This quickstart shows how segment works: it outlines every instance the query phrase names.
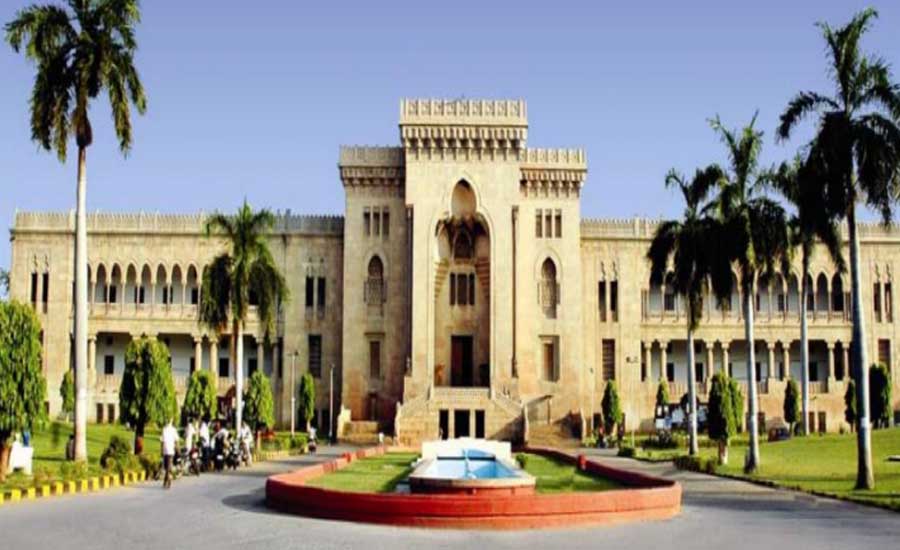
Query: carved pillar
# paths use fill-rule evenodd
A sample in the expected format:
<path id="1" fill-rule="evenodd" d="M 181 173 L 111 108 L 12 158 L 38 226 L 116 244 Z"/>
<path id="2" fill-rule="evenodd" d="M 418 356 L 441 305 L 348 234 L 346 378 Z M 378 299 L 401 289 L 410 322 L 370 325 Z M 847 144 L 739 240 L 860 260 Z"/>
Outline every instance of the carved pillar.
<path id="1" fill-rule="evenodd" d="M 279 344 L 277 340 L 271 345 L 272 363 L 272 378 L 275 379 L 279 378 L 279 358 L 280 360 L 279 351 Z"/>
<path id="2" fill-rule="evenodd" d="M 775 342 L 771 341 L 767 341 L 768 355 L 768 379 L 776 379 L 775 364 Z"/>
<path id="3" fill-rule="evenodd" d="M 828 383 L 831 384 L 835 381 L 835 358 L 834 351 L 835 343 L 831 341 L 826 342 L 828 353 Z"/>
<path id="4" fill-rule="evenodd" d="M 645 357 L 644 361 L 645 365 L 647 380 L 652 382 L 652 348 L 653 342 L 644 342 L 644 353 Z"/>
<path id="5" fill-rule="evenodd" d="M 264 357 L 265 359 L 264 350 L 264 341 L 262 337 L 257 337 L 257 352 L 256 356 L 257 360 L 257 369 L 264 372 Z"/>
<path id="6" fill-rule="evenodd" d="M 730 371 L 728 367 L 730 360 L 729 354 L 730 342 L 724 341 L 726 342 L 722 342 L 723 357 L 722 362 L 722 368 L 726 375 L 731 376 Z"/>
<path id="7" fill-rule="evenodd" d="M 202 336 L 194 336 L 194 370 L 202 370 Z"/>
<path id="8" fill-rule="evenodd" d="M 711 378 L 714 373 L 714 351 L 715 341 L 706 341 L 707 361 L 707 366 L 705 374 L 705 378 L 708 383 L 711 379 Z"/>
<path id="9" fill-rule="evenodd" d="M 790 379 L 790 341 L 782 341 L 783 359 L 783 373 L 782 380 Z"/>
<path id="10" fill-rule="evenodd" d="M 666 378 L 667 349 L 668 343 L 667 341 L 660 341 L 660 380 L 665 380 Z"/>
<path id="11" fill-rule="evenodd" d="M 96 345 L 97 335 L 88 335 L 88 366 L 88 378 L 90 381 L 92 377 L 96 375 Z"/>
<path id="12" fill-rule="evenodd" d="M 218 376 L 218 370 L 217 366 L 218 362 L 218 336 L 210 336 L 210 351 L 209 368 L 215 380 Z"/>
<path id="13" fill-rule="evenodd" d="M 843 377 L 843 380 L 846 380 L 851 377 L 850 373 L 849 356 L 849 343 L 842 342 Z"/>

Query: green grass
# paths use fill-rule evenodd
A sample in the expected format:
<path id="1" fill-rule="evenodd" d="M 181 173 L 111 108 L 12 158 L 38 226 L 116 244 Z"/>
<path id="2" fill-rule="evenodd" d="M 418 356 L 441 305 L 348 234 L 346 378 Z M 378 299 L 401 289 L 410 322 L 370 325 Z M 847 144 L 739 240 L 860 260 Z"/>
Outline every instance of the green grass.
<path id="1" fill-rule="evenodd" d="M 65 447 L 69 436 L 73 430 L 72 423 L 54 422 L 49 423 L 47 427 L 32 433 L 31 443 L 35 450 L 33 460 L 33 472 L 38 473 L 43 469 L 49 476 L 49 480 L 54 480 L 58 473 L 60 465 L 65 462 Z M 134 437 L 133 432 L 124 426 L 117 424 L 89 424 L 87 431 L 88 461 L 90 474 L 98 474 L 102 471 L 99 465 L 100 455 L 107 446 L 112 435 L 119 435 L 131 443 Z M 159 431 L 147 428 L 144 439 L 144 453 L 151 457 L 158 457 L 160 452 Z M 6 483 L 0 484 L 0 491 L 16 488 L 24 489 L 34 484 L 33 479 L 18 473 L 7 477 Z"/>
<path id="2" fill-rule="evenodd" d="M 528 454 L 525 471 L 536 478 L 536 492 L 542 494 L 550 494 L 567 492 L 604 491 L 622 488 L 622 486 L 614 481 L 580 471 L 573 465 L 535 454 Z"/>
<path id="3" fill-rule="evenodd" d="M 771 482 L 778 486 L 829 495 L 870 504 L 874 504 L 900 511 L 900 463 L 886 461 L 888 455 L 900 454 L 900 429 L 873 430 L 872 437 L 876 489 L 872 491 L 854 491 L 856 475 L 856 434 L 830 434 L 821 436 L 795 437 L 788 441 L 760 444 L 761 466 L 759 472 L 752 476 L 745 476 L 742 471 L 743 457 L 747 450 L 746 441 L 740 441 L 731 447 L 728 465 L 719 467 L 718 472 L 726 474 Z M 701 449 L 702 454 L 715 454 L 713 449 Z"/>
<path id="4" fill-rule="evenodd" d="M 367 458 L 355 461 L 345 468 L 313 479 L 307 482 L 308 486 L 351 492 L 372 492 L 379 493 L 392 492 L 400 481 L 406 478 L 412 470 L 411 465 L 417 458 L 416 453 L 388 453 L 381 456 Z"/>

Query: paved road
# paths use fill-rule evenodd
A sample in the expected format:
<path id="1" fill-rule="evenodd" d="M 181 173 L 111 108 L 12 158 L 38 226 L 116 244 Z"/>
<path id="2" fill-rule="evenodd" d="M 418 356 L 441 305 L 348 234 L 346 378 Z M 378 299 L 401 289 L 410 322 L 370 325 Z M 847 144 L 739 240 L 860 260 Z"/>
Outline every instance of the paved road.
<path id="1" fill-rule="evenodd" d="M 609 462 L 678 479 L 685 486 L 684 509 L 679 517 L 666 521 L 635 523 L 590 529 L 514 532 L 435 531 L 363 525 L 308 519 L 271 513 L 262 506 L 264 478 L 272 472 L 285 471 L 341 451 L 321 448 L 319 456 L 299 457 L 233 473 L 178 480 L 171 491 L 164 491 L 155 483 L 87 495 L 0 506 L 0 548 L 83 548 L 92 550 L 157 548 L 202 550 L 206 549 L 365 548 L 369 550 L 415 548 L 521 548 L 734 549 L 768 550 L 786 547 L 796 549 L 896 548 L 900 541 L 900 514 L 695 474 L 674 471 L 669 465 L 646 465 L 623 459 L 602 457 Z"/>

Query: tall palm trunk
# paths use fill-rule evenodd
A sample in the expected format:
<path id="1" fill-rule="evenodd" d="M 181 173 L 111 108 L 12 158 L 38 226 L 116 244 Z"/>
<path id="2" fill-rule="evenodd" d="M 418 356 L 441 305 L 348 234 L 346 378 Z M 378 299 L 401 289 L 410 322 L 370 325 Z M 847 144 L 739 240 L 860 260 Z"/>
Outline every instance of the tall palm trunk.
<path id="1" fill-rule="evenodd" d="M 233 332 L 235 355 L 235 379 L 236 381 L 235 385 L 236 395 L 235 426 L 236 432 L 240 430 L 242 424 L 243 392 L 243 332 L 242 321 L 238 319 L 234 321 L 234 328 Z"/>
<path id="2" fill-rule="evenodd" d="M 86 433 L 88 401 L 88 389 L 87 324 L 88 320 L 87 301 L 88 290 L 87 271 L 86 191 L 86 148 L 79 145 L 75 240 L 75 291 L 74 302 L 75 306 L 74 331 L 75 375 L 75 387 L 76 395 L 74 413 L 75 460 L 81 462 L 87 461 Z"/>
<path id="3" fill-rule="evenodd" d="M 694 332 L 691 327 L 690 314 L 689 315 L 687 335 L 688 388 L 689 404 L 690 409 L 688 418 L 689 422 L 689 442 L 690 446 L 689 455 L 697 455 L 699 451 L 698 447 L 697 432 L 697 410 L 695 364 Z"/>
<path id="4" fill-rule="evenodd" d="M 871 453 L 871 426 L 870 421 L 868 364 L 865 339 L 866 335 L 864 318 L 862 314 L 862 303 L 860 274 L 859 239 L 855 217 L 855 203 L 851 201 L 847 214 L 850 240 L 850 259 L 852 294 L 852 317 L 853 321 L 851 349 L 853 374 L 856 378 L 858 419 L 857 440 L 858 462 L 856 489 L 874 489 L 875 485 L 873 471 Z"/>
<path id="5" fill-rule="evenodd" d="M 809 361 L 808 326 L 807 312 L 808 306 L 808 276 L 809 266 L 808 255 L 803 251 L 802 264 L 802 275 L 800 309 L 800 337 L 801 359 L 801 383 L 802 405 L 802 428 L 804 437 L 809 435 Z M 785 368 L 789 370 L 789 364 Z"/>
<path id="6" fill-rule="evenodd" d="M 754 305 L 755 289 L 755 284 L 751 282 L 748 289 L 743 298 L 745 313 L 745 337 L 747 344 L 748 415 L 749 446 L 748 454 L 745 465 L 745 472 L 750 473 L 755 472 L 760 465 L 759 453 L 757 390 L 757 385 L 755 369 Z"/>

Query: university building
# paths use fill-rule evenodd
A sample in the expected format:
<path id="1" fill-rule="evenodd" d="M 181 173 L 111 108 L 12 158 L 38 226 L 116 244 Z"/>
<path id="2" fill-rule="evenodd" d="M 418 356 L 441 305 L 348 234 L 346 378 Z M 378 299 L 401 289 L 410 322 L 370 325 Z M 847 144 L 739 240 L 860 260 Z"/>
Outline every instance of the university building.
<path id="1" fill-rule="evenodd" d="M 252 307 L 245 335 L 243 365 L 230 364 L 228 331 L 217 334 L 197 322 L 203 269 L 226 244 L 203 235 L 204 214 L 170 215 L 139 213 L 89 215 L 89 344 L 90 416 L 99 423 L 116 419 L 125 345 L 133 338 L 151 334 L 169 345 L 179 397 L 193 369 L 210 369 L 218 378 L 222 396 L 231 388 L 237 367 L 247 374 L 261 368 L 272 380 L 279 423 L 289 423 L 292 380 L 309 371 L 317 381 L 317 421 L 322 429 L 332 421 L 340 436 L 364 438 L 381 431 L 409 442 L 443 436 L 535 437 L 576 432 L 597 417 L 605 384 L 614 379 L 621 395 L 628 429 L 652 429 L 657 382 L 666 377 L 674 403 L 687 391 L 686 334 L 682 304 L 669 285 L 651 286 L 646 252 L 657 222 L 645 219 L 581 219 L 581 191 L 589 171 L 582 149 L 529 149 L 526 104 L 519 100 L 403 100 L 400 105 L 398 147 L 341 147 L 337 166 L 347 202 L 344 217 L 304 216 L 280 211 L 269 243 L 293 297 L 279 309 L 276 334 L 266 342 Z M 74 213 L 17 212 L 12 230 L 11 298 L 33 304 L 43 323 L 44 365 L 51 414 L 60 410 L 59 383 L 72 360 Z M 849 275 L 836 272 L 823 248 L 813 258 L 809 303 L 811 413 L 815 430 L 836 431 L 842 426 L 850 340 Z M 786 379 L 800 379 L 799 318 L 799 263 L 791 276 L 762 285 L 756 298 L 756 365 L 761 413 L 769 420 L 781 417 Z M 892 290 L 893 266 L 900 261 L 900 231 L 862 225 L 862 276 L 869 357 L 891 367 L 896 409 L 900 408 L 900 375 L 894 363 L 900 330 Z M 696 339 L 696 374 L 701 402 L 706 400 L 711 374 L 724 368 L 746 386 L 746 343 L 738 290 L 723 308 L 708 300 Z M 621 182 L 592 182 L 616 193 Z"/>

